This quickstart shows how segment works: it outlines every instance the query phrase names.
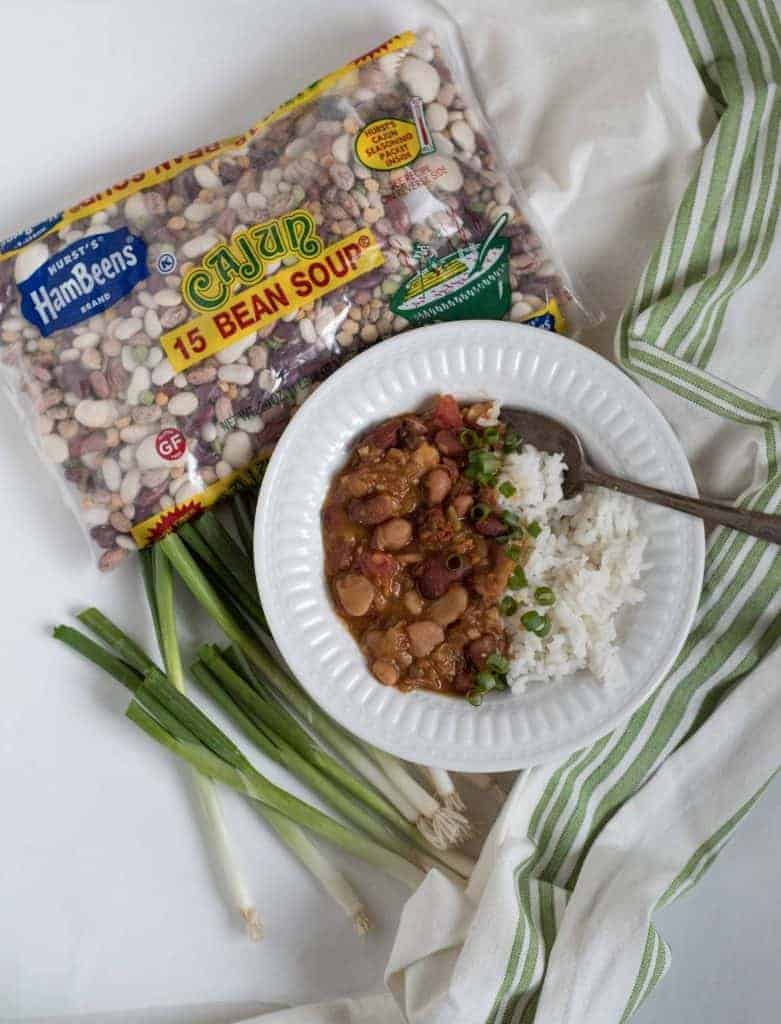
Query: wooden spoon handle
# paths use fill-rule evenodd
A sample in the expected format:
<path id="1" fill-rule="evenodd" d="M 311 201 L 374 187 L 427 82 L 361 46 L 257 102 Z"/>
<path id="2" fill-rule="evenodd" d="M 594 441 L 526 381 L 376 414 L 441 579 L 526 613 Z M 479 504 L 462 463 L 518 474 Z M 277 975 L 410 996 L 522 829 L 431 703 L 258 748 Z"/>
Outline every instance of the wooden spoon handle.
<path id="1" fill-rule="evenodd" d="M 776 544 L 781 544 L 781 515 L 770 515 L 709 500 L 695 498 L 670 492 L 621 478 L 584 466 L 581 476 L 582 482 L 604 487 L 663 506 L 696 516 L 712 524 L 725 526 Z"/>

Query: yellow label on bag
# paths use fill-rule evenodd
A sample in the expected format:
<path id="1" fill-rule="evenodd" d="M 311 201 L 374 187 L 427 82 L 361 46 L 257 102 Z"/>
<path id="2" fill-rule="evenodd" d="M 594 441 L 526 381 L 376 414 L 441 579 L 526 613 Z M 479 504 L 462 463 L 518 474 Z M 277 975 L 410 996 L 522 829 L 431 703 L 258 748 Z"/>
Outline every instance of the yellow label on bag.
<path id="1" fill-rule="evenodd" d="M 229 259 L 229 251 L 225 245 L 216 246 L 202 261 L 207 267 L 194 270 L 183 283 L 183 290 L 191 303 L 197 290 L 197 304 L 202 308 L 216 307 L 162 336 L 160 341 L 175 372 L 182 372 L 256 331 L 305 306 L 382 265 L 385 259 L 371 230 L 364 227 L 319 252 L 314 258 L 302 260 L 224 300 L 224 293 L 240 276 L 240 266 Z M 319 240 L 315 236 L 308 239 L 314 244 Z M 209 273 L 216 268 L 216 276 Z M 261 229 L 268 225 L 257 225 Z"/>
<path id="2" fill-rule="evenodd" d="M 364 166 L 371 169 L 386 171 L 402 168 L 417 159 L 421 152 L 421 144 L 415 124 L 411 121 L 394 118 L 382 118 L 370 122 L 361 129 L 355 140 L 355 152 L 357 157 Z"/>

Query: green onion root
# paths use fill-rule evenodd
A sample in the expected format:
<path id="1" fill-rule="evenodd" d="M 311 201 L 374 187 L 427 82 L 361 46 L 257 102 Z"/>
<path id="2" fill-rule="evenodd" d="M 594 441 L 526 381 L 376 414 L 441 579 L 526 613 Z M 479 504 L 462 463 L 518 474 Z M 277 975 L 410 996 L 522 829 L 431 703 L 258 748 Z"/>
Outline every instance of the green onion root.
<path id="1" fill-rule="evenodd" d="M 193 785 L 202 810 L 208 833 L 230 898 L 244 920 L 248 937 L 253 941 L 260 941 L 263 936 L 263 926 L 253 902 L 249 889 L 236 857 L 234 847 L 226 825 L 222 807 L 215 784 L 192 768 Z"/>
<path id="2" fill-rule="evenodd" d="M 466 808 L 448 772 L 443 769 L 428 767 L 426 772 L 438 796 L 446 808 L 463 813 Z"/>
<path id="3" fill-rule="evenodd" d="M 415 807 L 418 812 L 416 823 L 419 830 L 426 840 L 439 851 L 462 843 L 470 835 L 470 823 L 461 811 L 453 807 L 443 806 L 422 787 L 396 758 L 373 747 L 366 745 L 370 755 L 391 781 Z"/>
<path id="4" fill-rule="evenodd" d="M 362 901 L 345 877 L 309 838 L 302 828 L 279 812 L 268 806 L 260 805 L 258 810 L 276 832 L 281 840 L 315 877 L 350 919 L 357 934 L 364 935 L 371 929 L 372 925 Z"/>

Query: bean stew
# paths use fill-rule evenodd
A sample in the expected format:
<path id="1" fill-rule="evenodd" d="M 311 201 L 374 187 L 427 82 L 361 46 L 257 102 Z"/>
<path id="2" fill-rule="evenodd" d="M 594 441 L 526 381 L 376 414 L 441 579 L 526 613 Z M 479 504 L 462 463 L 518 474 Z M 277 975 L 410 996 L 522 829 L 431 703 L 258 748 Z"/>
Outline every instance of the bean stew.
<path id="1" fill-rule="evenodd" d="M 518 449 L 521 440 L 492 418 L 492 402 L 461 405 L 450 395 L 442 395 L 426 411 L 397 416 L 378 425 L 360 440 L 330 488 L 322 513 L 326 576 L 335 607 L 364 653 L 373 675 L 383 684 L 406 690 L 422 689 L 466 697 L 477 706 L 486 691 L 506 688 L 508 641 L 500 609 L 503 596 L 516 580 L 521 585 L 529 538 L 524 526 L 498 507 L 496 484 L 503 453 Z"/>

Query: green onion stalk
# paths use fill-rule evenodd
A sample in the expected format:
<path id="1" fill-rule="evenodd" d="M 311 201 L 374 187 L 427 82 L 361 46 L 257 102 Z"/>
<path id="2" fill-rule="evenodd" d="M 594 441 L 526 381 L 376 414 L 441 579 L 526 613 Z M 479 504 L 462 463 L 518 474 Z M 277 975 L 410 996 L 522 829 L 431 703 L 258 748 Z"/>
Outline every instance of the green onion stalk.
<path id="1" fill-rule="evenodd" d="M 262 696 L 222 656 L 217 648 L 204 644 L 199 650 L 200 660 L 191 667 L 191 675 L 255 745 L 306 783 L 343 816 L 384 846 L 425 867 L 445 867 L 464 878 L 468 877 L 474 865 L 470 859 L 455 851 L 440 851 L 429 844 L 384 797 L 316 744 L 311 737 L 281 705 Z"/>
<path id="2" fill-rule="evenodd" d="M 249 887 L 239 862 L 227 825 L 219 796 L 214 782 L 192 769 L 192 781 L 215 857 L 231 900 L 244 920 L 248 936 L 254 941 L 260 941 L 263 934 L 262 924 L 251 896 Z M 170 564 L 164 556 L 153 548 L 141 553 L 145 586 L 158 642 L 168 679 L 181 693 L 185 693 L 185 684 L 177 633 L 173 595 L 173 578 Z M 137 663 L 148 671 L 155 667 L 139 647 Z"/>
<path id="3" fill-rule="evenodd" d="M 160 680 L 166 679 L 140 647 L 94 607 L 79 613 L 78 618 L 106 643 L 132 661 L 132 666 L 111 654 L 102 647 L 78 631 L 65 626 L 56 627 L 55 636 L 111 675 L 134 693 L 138 692 L 145 675 Z M 363 904 L 349 883 L 314 844 L 295 821 L 281 821 L 282 815 L 265 805 L 258 805 L 257 809 L 281 840 L 336 900 L 352 921 L 355 929 L 360 934 L 367 933 L 371 925 Z M 147 693 L 146 705 L 160 723 L 182 739 L 195 739 L 191 733 L 182 733 L 180 724 L 152 694 Z M 153 617 L 159 636 L 160 622 L 156 606 Z M 149 568 L 145 568 L 145 583 L 154 579 Z M 205 778 L 199 772 L 198 779 Z"/>
<path id="4" fill-rule="evenodd" d="M 264 815 L 269 808 L 294 824 L 307 828 L 350 853 L 380 868 L 412 888 L 416 888 L 423 877 L 422 868 L 362 833 L 337 821 L 266 779 L 227 736 L 183 694 L 174 688 L 157 668 L 142 674 L 79 631 L 68 626 L 57 626 L 54 635 L 130 688 L 135 697 L 127 711 L 129 719 L 151 737 L 209 778 L 227 785 L 255 801 Z M 316 855 L 296 848 L 296 852 L 311 869 L 317 859 Z M 353 915 L 357 928 L 365 931 L 365 916 L 361 907 Z M 333 892 L 334 883 L 321 878 L 326 888 Z M 352 894 L 348 900 L 353 907 L 359 907 L 359 902 Z M 272 827 L 279 824 L 278 818 L 272 813 Z"/>
<path id="5" fill-rule="evenodd" d="M 156 716 L 148 712 L 145 705 L 150 694 L 148 687 L 156 685 L 149 676 L 140 689 L 138 698 L 131 703 L 126 713 L 129 718 L 153 738 L 207 775 L 227 785 L 264 806 L 268 806 L 327 839 L 336 845 L 378 867 L 415 889 L 424 876 L 419 868 L 275 785 L 261 775 L 225 736 L 216 731 L 229 746 L 225 747 L 212 736 L 209 743 L 198 743 L 183 735 L 178 735 L 163 726 Z"/>
<path id="6" fill-rule="evenodd" d="M 198 520 L 199 526 L 206 520 L 197 538 L 193 538 L 194 527 L 180 532 L 180 537 L 165 538 L 162 544 L 191 591 L 282 700 L 288 703 L 326 743 L 387 798 L 408 821 L 416 826 L 429 843 L 439 850 L 456 845 L 468 837 L 470 826 L 461 801 L 449 776 L 441 769 L 437 775 L 437 791 L 444 803 L 431 796 L 410 774 L 398 759 L 354 738 L 326 716 L 301 688 L 283 665 L 271 638 L 263 628 L 255 629 L 261 644 L 240 627 L 230 609 L 234 602 L 244 613 L 248 595 L 257 602 L 257 590 L 254 578 L 245 573 L 242 581 L 233 573 L 237 588 L 228 592 L 219 585 L 218 569 L 220 558 L 229 566 L 235 566 L 243 557 L 243 565 L 247 564 L 246 555 L 211 513 Z M 199 555 L 204 543 L 211 544 L 211 561 L 203 560 L 212 571 L 203 574 L 191 553 Z M 253 645 L 253 652 L 248 651 L 237 638 L 234 630 L 239 630 Z M 258 619 L 250 614 L 249 619 L 265 627 L 265 618 Z"/>

